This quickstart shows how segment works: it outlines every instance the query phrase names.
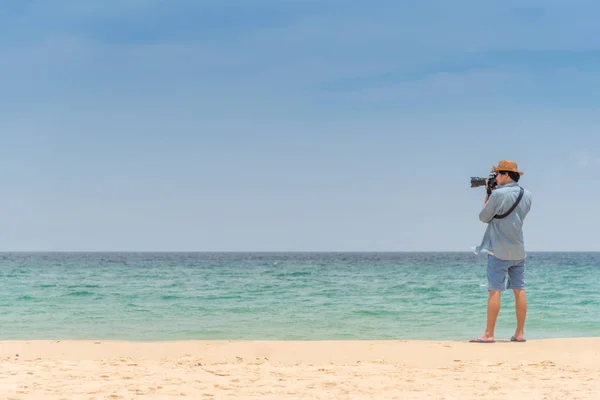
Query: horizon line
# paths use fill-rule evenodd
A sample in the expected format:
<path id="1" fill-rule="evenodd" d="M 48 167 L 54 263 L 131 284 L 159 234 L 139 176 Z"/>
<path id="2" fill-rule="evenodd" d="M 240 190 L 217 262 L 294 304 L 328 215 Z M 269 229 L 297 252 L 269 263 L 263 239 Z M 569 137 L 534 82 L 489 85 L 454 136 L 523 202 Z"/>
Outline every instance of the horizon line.
<path id="1" fill-rule="evenodd" d="M 472 251 L 448 250 L 0 250 L 0 254 L 15 253 L 159 253 L 163 254 L 172 253 L 289 253 L 382 253 L 466 253 L 478 255 Z M 527 253 L 600 253 L 600 250 L 526 250 Z"/>

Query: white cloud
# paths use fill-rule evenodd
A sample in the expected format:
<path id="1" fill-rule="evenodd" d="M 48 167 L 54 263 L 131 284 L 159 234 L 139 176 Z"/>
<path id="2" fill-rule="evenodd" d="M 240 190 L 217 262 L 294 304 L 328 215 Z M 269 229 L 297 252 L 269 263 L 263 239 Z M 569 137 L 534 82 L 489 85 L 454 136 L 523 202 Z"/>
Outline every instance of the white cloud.
<path id="1" fill-rule="evenodd" d="M 600 154 L 598 153 L 594 154 L 590 154 L 590 152 L 586 150 L 581 152 L 577 158 L 576 166 L 583 169 L 600 167 Z"/>

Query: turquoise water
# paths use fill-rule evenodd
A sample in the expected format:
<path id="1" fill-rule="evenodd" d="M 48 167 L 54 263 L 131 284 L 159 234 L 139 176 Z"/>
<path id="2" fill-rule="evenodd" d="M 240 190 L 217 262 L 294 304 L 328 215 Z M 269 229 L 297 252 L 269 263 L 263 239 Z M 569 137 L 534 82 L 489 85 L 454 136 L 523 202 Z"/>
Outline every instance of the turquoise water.
<path id="1" fill-rule="evenodd" d="M 23 339 L 123 339 L 127 340 L 244 339 L 314 340 L 326 339 L 467 339 L 484 331 L 487 295 L 484 257 L 466 253 L 0 253 L 0 340 Z M 526 276 L 529 305 L 526 333 L 527 338 L 600 336 L 600 253 L 529 253 Z M 514 331 L 514 300 L 511 292 L 505 292 L 495 336 L 509 338 Z"/>

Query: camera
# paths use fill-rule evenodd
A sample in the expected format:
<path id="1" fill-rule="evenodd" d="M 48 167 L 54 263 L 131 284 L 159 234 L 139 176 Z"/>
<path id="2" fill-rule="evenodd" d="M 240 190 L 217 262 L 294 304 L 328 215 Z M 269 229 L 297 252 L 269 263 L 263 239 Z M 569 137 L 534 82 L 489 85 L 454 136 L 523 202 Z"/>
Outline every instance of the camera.
<path id="1" fill-rule="evenodd" d="M 497 173 L 495 172 L 491 172 L 487 178 L 475 177 L 471 177 L 471 188 L 483 186 L 487 185 L 486 184 L 486 178 L 488 184 L 486 188 L 489 194 L 497 185 L 496 179 Z"/>

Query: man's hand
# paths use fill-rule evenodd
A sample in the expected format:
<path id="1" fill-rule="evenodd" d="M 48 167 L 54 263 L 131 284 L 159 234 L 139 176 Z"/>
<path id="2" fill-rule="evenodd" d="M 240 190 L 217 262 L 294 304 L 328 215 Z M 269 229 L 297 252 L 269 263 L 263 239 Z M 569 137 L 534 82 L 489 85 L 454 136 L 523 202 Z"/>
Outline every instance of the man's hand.
<path id="1" fill-rule="evenodd" d="M 495 190 L 495 186 L 494 188 L 490 188 L 488 185 L 488 179 L 486 179 L 485 182 L 486 192 L 488 197 L 490 196 L 493 190 Z"/>

